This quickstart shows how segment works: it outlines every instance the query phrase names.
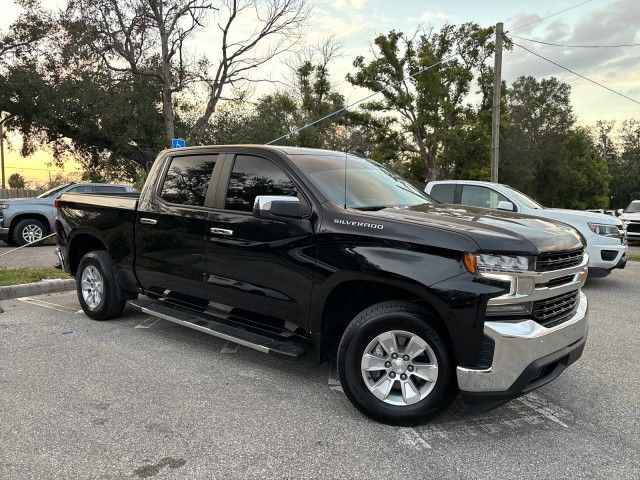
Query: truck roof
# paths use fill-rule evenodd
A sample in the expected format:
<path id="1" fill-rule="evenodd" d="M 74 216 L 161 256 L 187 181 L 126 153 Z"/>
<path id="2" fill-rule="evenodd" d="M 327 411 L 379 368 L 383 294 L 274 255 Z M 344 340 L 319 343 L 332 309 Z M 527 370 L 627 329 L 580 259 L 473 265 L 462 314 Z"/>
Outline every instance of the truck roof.
<path id="1" fill-rule="evenodd" d="M 231 149 L 244 148 L 248 148 L 287 154 L 288 155 L 307 155 L 311 154 L 321 156 L 345 155 L 345 152 L 340 151 L 312 148 L 288 146 L 257 144 L 230 144 L 226 145 L 207 145 L 195 146 L 173 149 L 166 149 L 162 152 L 178 152 L 182 153 L 187 152 L 196 152 L 212 148 L 218 148 L 222 149 L 227 148 Z M 352 152 L 347 152 L 352 154 Z"/>

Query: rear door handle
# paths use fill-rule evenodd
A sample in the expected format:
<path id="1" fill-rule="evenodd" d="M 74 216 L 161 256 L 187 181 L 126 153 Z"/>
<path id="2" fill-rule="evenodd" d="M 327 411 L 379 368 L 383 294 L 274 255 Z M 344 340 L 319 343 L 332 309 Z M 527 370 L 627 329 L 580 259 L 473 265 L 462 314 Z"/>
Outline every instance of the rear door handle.
<path id="1" fill-rule="evenodd" d="M 209 229 L 212 234 L 221 235 L 223 235 L 228 236 L 233 235 L 233 231 L 228 229 L 216 228 L 213 227 Z"/>
<path id="2" fill-rule="evenodd" d="M 157 220 L 143 217 L 144 218 L 140 218 L 140 223 L 142 224 L 153 225 L 157 224 Z"/>

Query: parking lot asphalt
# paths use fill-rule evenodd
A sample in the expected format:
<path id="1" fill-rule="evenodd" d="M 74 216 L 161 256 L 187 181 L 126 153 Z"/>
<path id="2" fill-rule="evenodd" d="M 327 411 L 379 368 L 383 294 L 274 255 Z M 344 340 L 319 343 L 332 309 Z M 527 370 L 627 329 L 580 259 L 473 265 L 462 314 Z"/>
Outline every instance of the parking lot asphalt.
<path id="1" fill-rule="evenodd" d="M 332 364 L 317 365 L 310 359 L 295 363 L 271 357 L 131 310 L 121 319 L 105 322 L 92 321 L 80 312 L 74 292 L 6 301 L 0 319 L 0 479 L 49 478 L 182 478 L 361 478 L 365 479 L 440 478 L 480 479 L 485 478 L 640 478 L 640 372 L 637 360 L 640 349 L 640 264 L 633 263 L 605 279 L 592 280 L 586 289 L 590 302 L 590 335 L 582 358 L 551 384 L 479 417 L 465 415 L 458 401 L 451 410 L 430 424 L 413 428 L 399 428 L 378 424 L 360 415 L 341 393 Z"/>
<path id="2" fill-rule="evenodd" d="M 56 265 L 58 261 L 55 251 L 56 245 L 43 245 L 41 246 L 32 246 L 15 251 L 6 255 L 0 256 L 0 268 L 35 268 L 52 267 Z M 0 242 L 0 255 L 8 252 L 16 248 Z"/>

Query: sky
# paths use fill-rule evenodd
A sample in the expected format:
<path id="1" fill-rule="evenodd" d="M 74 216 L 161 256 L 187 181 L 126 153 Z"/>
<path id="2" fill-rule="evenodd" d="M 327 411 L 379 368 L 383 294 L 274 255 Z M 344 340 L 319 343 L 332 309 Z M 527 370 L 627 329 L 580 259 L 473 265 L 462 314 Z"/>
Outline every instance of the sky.
<path id="1" fill-rule="evenodd" d="M 366 92 L 352 88 L 343 78 L 352 68 L 353 59 L 358 55 L 370 56 L 370 43 L 378 34 L 396 30 L 411 32 L 420 24 L 437 28 L 447 23 L 456 24 L 473 21 L 486 27 L 502 20 L 506 31 L 525 38 L 568 45 L 603 45 L 640 43 L 640 0 L 592 0 L 568 11 L 521 28 L 521 26 L 581 3 L 586 0 L 447 0 L 312 0 L 313 12 L 306 28 L 306 43 L 313 44 L 333 35 L 342 45 L 341 55 L 330 68 L 335 86 L 351 102 L 363 96 Z M 503 61 L 503 78 L 508 84 L 521 75 L 531 75 L 540 78 L 555 76 L 572 86 L 572 104 L 579 123 L 589 125 L 600 119 L 618 121 L 629 118 L 640 118 L 640 104 L 620 97 L 514 46 L 513 51 L 505 51 Z M 519 39 L 513 39 L 518 43 L 581 74 L 640 101 L 640 46 L 616 48 L 566 48 L 542 45 Z M 215 54 L 215 23 L 211 22 L 193 41 L 194 49 L 199 53 Z M 45 164 L 50 159 L 45 151 L 30 159 L 20 158 L 15 151 L 10 151 L 7 165 L 47 169 Z M 7 27 L 19 12 L 11 0 L 0 0 L 0 4 L 9 3 L 9 12 L 0 18 L 0 29 Z M 281 63 L 275 62 L 265 66 L 260 76 L 278 77 L 286 70 Z M 48 172 L 39 170 L 24 171 L 25 175 L 40 182 L 48 176 Z M 42 0 L 43 5 L 50 8 L 61 8 L 67 0 Z M 78 166 L 69 163 L 66 170 L 77 170 Z M 252 19 L 245 19 L 248 28 Z"/>

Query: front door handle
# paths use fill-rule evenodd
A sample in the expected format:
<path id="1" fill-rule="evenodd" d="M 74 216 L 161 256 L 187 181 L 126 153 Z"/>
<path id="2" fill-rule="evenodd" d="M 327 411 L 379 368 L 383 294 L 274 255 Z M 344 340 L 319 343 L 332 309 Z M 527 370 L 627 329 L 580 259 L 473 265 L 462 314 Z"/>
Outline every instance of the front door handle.
<path id="1" fill-rule="evenodd" d="M 219 228 L 218 228 L 213 227 L 209 229 L 212 234 L 221 235 L 229 236 L 234 234 L 232 230 Z"/>
<path id="2" fill-rule="evenodd" d="M 142 224 L 153 225 L 157 224 L 157 220 L 148 218 L 140 218 L 140 223 Z"/>

